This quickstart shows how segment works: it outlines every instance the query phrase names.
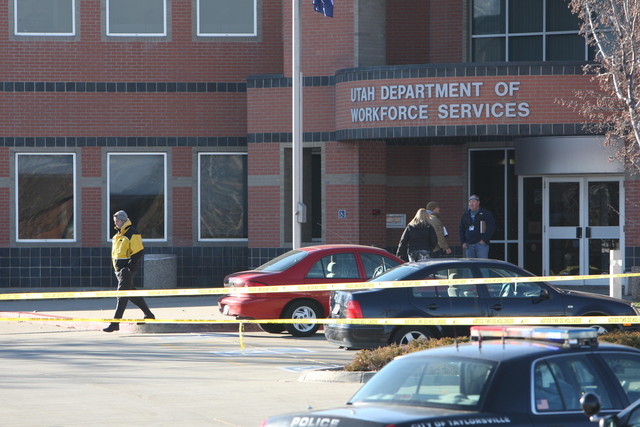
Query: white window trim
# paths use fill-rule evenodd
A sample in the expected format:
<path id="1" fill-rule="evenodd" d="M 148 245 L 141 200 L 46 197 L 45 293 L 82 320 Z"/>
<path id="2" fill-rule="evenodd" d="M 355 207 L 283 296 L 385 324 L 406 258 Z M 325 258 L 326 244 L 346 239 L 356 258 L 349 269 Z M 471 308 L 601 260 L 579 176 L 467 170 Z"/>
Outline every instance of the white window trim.
<path id="1" fill-rule="evenodd" d="M 205 33 L 201 31 L 200 24 L 200 0 L 196 0 L 196 33 L 198 37 L 256 37 L 257 35 L 258 9 L 257 11 L 257 0 L 253 0 L 254 17 L 253 28 L 253 33 Z"/>
<path id="2" fill-rule="evenodd" d="M 16 242 L 61 242 L 72 243 L 77 241 L 77 224 L 78 220 L 77 209 L 77 176 L 76 153 L 72 152 L 22 152 L 15 155 L 15 206 L 15 230 Z M 52 156 L 72 156 L 73 190 L 73 239 L 20 239 L 19 234 L 20 213 L 19 206 L 19 176 L 20 172 L 19 167 L 19 158 L 22 156 L 33 156 L 31 155 Z"/>
<path id="3" fill-rule="evenodd" d="M 197 179 L 197 214 L 198 228 L 197 226 L 198 233 L 197 237 L 199 242 L 247 242 L 249 238 L 202 238 L 201 217 L 201 190 L 202 186 L 201 177 L 201 161 L 203 156 L 216 155 L 223 156 L 236 155 L 234 156 L 240 155 L 247 156 L 247 152 L 198 152 Z"/>
<path id="4" fill-rule="evenodd" d="M 113 224 L 111 220 L 112 210 L 110 204 L 110 198 L 111 192 L 110 185 L 111 181 L 110 172 L 110 164 L 112 156 L 143 155 L 155 156 L 160 155 L 163 159 L 164 176 L 163 179 L 164 203 L 164 231 L 163 229 L 164 238 L 146 238 L 142 234 L 142 240 L 148 242 L 168 242 L 168 236 L 167 232 L 168 228 L 168 203 L 169 205 L 167 178 L 168 173 L 167 168 L 167 153 L 163 152 L 132 152 L 120 153 L 112 152 L 107 154 L 107 194 L 106 198 L 107 212 L 105 217 L 109 219 L 107 222 L 107 230 L 106 234 L 108 243 L 112 241 L 113 228 Z"/>
<path id="5" fill-rule="evenodd" d="M 106 36 L 113 37 L 167 37 L 167 0 L 163 0 L 163 33 L 111 33 L 110 27 L 109 4 L 110 0 L 106 0 L 105 15 L 105 20 Z"/>
<path id="6" fill-rule="evenodd" d="M 14 16 L 13 27 L 15 36 L 35 36 L 58 37 L 67 37 L 76 35 L 76 0 L 71 0 L 72 7 L 71 11 L 72 25 L 72 32 L 68 33 L 48 33 L 22 32 L 18 32 L 18 0 L 14 0 L 13 7 Z"/>

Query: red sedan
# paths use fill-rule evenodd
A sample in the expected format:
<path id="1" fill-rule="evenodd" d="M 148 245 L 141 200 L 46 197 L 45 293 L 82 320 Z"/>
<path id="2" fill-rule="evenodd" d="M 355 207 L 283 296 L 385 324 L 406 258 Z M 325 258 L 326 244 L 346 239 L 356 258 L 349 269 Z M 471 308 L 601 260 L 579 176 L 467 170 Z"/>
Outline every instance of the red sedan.
<path id="1" fill-rule="evenodd" d="M 234 273 L 225 277 L 224 287 L 270 286 L 351 282 L 363 282 L 404 262 L 385 250 L 376 247 L 356 245 L 318 245 L 292 250 L 267 262 L 253 270 Z M 259 294 L 231 295 L 222 296 L 218 303 L 221 313 L 241 319 L 312 319 L 328 317 L 330 291 L 316 291 L 314 292 L 290 292 Z M 311 336 L 319 329 L 319 325 L 306 323 L 290 324 L 265 323 L 259 325 L 265 332 L 280 333 L 286 330 L 294 336 Z"/>

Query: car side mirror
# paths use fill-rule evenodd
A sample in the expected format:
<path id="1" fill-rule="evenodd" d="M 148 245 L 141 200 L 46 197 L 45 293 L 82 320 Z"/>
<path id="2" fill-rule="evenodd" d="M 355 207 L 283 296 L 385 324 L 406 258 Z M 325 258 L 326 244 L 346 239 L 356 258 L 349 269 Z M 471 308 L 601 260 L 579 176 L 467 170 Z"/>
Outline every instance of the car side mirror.
<path id="1" fill-rule="evenodd" d="M 601 408 L 601 403 L 598 395 L 592 392 L 588 392 L 580 397 L 580 404 L 584 413 L 588 416 L 590 421 L 598 423 L 599 427 L 617 427 L 618 425 L 617 418 L 612 415 L 602 417 L 598 415 Z"/>
<path id="2" fill-rule="evenodd" d="M 598 414 L 600 410 L 601 406 L 601 402 L 600 401 L 599 396 L 592 392 L 588 392 L 580 397 L 580 404 L 584 413 L 590 418 Z"/>
<path id="3" fill-rule="evenodd" d="M 533 301 L 534 304 L 538 303 L 542 301 L 548 300 L 550 298 L 549 291 L 546 289 L 541 289 L 540 292 L 539 296 L 534 298 Z"/>

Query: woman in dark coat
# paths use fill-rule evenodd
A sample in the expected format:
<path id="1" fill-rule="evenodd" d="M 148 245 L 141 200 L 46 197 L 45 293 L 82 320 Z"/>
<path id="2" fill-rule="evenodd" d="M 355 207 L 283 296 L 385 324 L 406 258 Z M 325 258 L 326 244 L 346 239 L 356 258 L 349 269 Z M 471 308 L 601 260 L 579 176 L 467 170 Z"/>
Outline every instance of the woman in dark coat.
<path id="1" fill-rule="evenodd" d="M 429 223 L 429 215 L 426 209 L 422 208 L 417 211 L 415 216 L 410 222 L 405 229 L 400 240 L 396 255 L 405 260 L 416 261 L 430 257 L 430 253 L 437 244 L 437 237 L 434 229 Z"/>

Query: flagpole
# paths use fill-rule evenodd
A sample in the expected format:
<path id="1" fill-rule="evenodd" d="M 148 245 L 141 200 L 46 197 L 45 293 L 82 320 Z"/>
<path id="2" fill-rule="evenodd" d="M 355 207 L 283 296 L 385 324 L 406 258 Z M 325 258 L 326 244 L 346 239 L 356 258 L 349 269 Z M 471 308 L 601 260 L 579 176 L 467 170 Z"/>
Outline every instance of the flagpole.
<path id="1" fill-rule="evenodd" d="M 303 203 L 302 172 L 302 164 L 303 158 L 302 151 L 302 93 L 301 54 L 300 17 L 299 0 L 292 0 L 292 29 L 293 33 L 292 42 L 292 116 L 293 120 L 292 127 L 292 230 L 292 246 L 294 250 L 301 246 L 301 223 L 305 221 L 305 208 Z"/>

